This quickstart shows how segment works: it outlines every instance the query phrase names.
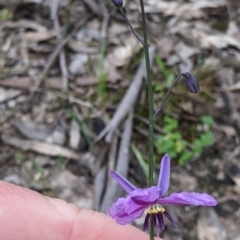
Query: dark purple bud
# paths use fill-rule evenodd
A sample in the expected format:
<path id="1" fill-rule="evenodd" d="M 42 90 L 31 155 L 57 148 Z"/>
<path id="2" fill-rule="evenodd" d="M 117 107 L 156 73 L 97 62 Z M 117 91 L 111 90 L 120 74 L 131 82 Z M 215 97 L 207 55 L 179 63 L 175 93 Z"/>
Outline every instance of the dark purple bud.
<path id="1" fill-rule="evenodd" d="M 112 0 L 112 3 L 117 7 L 122 7 L 123 5 L 123 0 Z"/>
<path id="2" fill-rule="evenodd" d="M 197 80 L 194 76 L 187 72 L 183 73 L 182 72 L 183 80 L 183 81 L 188 90 L 192 93 L 193 93 L 197 94 L 200 90 L 200 88 Z"/>

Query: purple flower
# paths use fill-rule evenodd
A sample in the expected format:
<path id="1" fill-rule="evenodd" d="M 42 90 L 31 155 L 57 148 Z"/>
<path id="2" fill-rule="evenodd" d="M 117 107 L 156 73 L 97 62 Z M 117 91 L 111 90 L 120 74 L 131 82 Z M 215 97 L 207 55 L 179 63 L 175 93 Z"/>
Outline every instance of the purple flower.
<path id="1" fill-rule="evenodd" d="M 112 0 L 112 3 L 117 7 L 122 7 L 123 5 L 123 0 Z"/>
<path id="2" fill-rule="evenodd" d="M 158 185 L 154 186 L 144 189 L 137 188 L 132 184 L 125 178 L 119 174 L 113 171 L 110 171 L 110 175 L 115 179 L 128 194 L 127 198 L 119 198 L 117 202 L 113 203 L 109 210 L 109 215 L 116 220 L 118 224 L 124 225 L 136 219 L 141 217 L 146 210 L 146 215 L 143 228 L 144 232 L 148 230 L 150 217 L 152 214 L 153 224 L 155 229 L 158 235 L 159 229 L 163 231 L 165 227 L 163 218 L 164 216 L 169 219 L 169 220 L 173 226 L 177 226 L 173 220 L 162 205 L 165 204 L 188 205 L 205 206 L 213 206 L 217 205 L 217 201 L 212 196 L 205 193 L 188 192 L 174 193 L 167 197 L 163 197 L 167 191 L 169 186 L 170 174 L 170 158 L 168 154 L 163 156 L 161 163 L 159 176 Z"/>
<path id="3" fill-rule="evenodd" d="M 200 88 L 197 80 L 194 76 L 187 72 L 183 73 L 182 74 L 184 78 L 183 81 L 188 90 L 192 93 L 193 93 L 197 94 L 200 90 Z"/>

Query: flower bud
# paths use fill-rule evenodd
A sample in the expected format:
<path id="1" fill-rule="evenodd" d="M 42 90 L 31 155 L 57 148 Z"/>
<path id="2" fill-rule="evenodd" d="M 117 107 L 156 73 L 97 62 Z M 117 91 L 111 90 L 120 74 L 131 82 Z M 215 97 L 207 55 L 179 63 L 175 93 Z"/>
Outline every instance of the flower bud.
<path id="1" fill-rule="evenodd" d="M 183 80 L 183 81 L 188 90 L 192 93 L 193 93 L 197 94 L 200 90 L 200 88 L 197 80 L 194 76 L 187 72 L 183 73 L 182 72 Z"/>
<path id="2" fill-rule="evenodd" d="M 123 0 L 112 0 L 112 3 L 117 7 L 122 7 L 123 5 Z"/>

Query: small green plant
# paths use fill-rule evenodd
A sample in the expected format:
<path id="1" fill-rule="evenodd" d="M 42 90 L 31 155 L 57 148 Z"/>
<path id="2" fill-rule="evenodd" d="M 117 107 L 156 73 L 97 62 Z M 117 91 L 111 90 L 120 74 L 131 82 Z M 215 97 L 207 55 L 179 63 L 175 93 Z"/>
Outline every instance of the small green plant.
<path id="1" fill-rule="evenodd" d="M 38 165 L 34 157 L 32 155 L 30 158 L 32 164 L 32 168 L 39 173 L 39 177 L 38 181 L 44 180 L 45 172 L 44 174 L 44 169 L 43 167 Z"/>
<path id="2" fill-rule="evenodd" d="M 15 155 L 15 160 L 18 164 L 22 164 L 24 162 L 24 158 L 22 154 L 23 153 L 17 152 Z"/>
<path id="3" fill-rule="evenodd" d="M 9 10 L 5 8 L 3 9 L 1 9 L 0 12 L 0 22 L 4 22 L 12 19 L 12 15 L 10 11 L 9 13 Z"/>
<path id="4" fill-rule="evenodd" d="M 131 149 L 133 152 L 137 160 L 142 168 L 142 169 L 144 173 L 148 180 L 149 176 L 147 175 L 149 175 L 148 170 L 148 164 L 146 160 L 146 156 L 144 156 L 134 144 L 131 144 Z"/>
<path id="5" fill-rule="evenodd" d="M 140 150 L 138 149 L 136 145 L 132 144 L 131 145 L 131 149 L 133 152 L 137 160 L 138 161 L 140 166 L 141 166 L 144 173 L 146 177 L 146 181 L 147 180 L 149 179 L 148 164 L 148 158 L 147 156 L 142 154 Z M 156 173 L 152 173 L 154 174 L 154 178 L 156 177 L 155 174 Z"/>
<path id="6" fill-rule="evenodd" d="M 78 125 L 81 132 L 81 133 L 88 144 L 90 147 L 92 142 L 92 140 L 91 139 L 95 137 L 95 134 L 82 119 L 80 119 L 78 115 L 77 115 L 72 107 L 69 107 L 68 111 L 70 116 L 71 116 L 71 117 Z"/>
<path id="7" fill-rule="evenodd" d="M 164 116 L 164 126 L 163 131 L 164 129 L 165 135 L 163 136 L 159 136 L 155 144 L 158 154 L 163 154 L 167 151 L 171 157 L 177 159 L 179 164 L 183 164 L 188 161 L 194 156 L 199 155 L 203 152 L 204 147 L 212 146 L 214 139 L 213 135 L 211 132 L 211 128 L 214 122 L 212 116 L 203 116 L 200 120 L 200 122 L 196 130 L 196 135 L 195 139 L 191 142 L 183 137 L 179 129 L 179 124 L 177 120 L 168 116 Z"/>
<path id="8" fill-rule="evenodd" d="M 64 170 L 65 166 L 64 165 L 64 159 L 60 154 L 57 158 L 57 163 L 60 170 Z"/>
<path id="9" fill-rule="evenodd" d="M 195 153 L 200 155 L 202 152 L 204 147 L 207 147 L 212 145 L 214 141 L 214 137 L 210 130 L 214 122 L 213 118 L 210 116 L 203 116 L 201 119 L 202 124 L 202 128 L 200 130 L 201 132 L 199 138 L 194 140 L 193 145 L 193 150 Z"/>
<path id="10" fill-rule="evenodd" d="M 157 83 L 154 83 L 154 90 L 157 91 L 161 91 L 165 90 L 169 88 L 173 82 L 175 78 L 175 76 L 171 70 L 167 68 L 163 60 L 158 56 L 156 56 L 155 59 L 158 66 L 163 75 L 165 80 L 163 82 L 159 82 L 159 79 Z"/>

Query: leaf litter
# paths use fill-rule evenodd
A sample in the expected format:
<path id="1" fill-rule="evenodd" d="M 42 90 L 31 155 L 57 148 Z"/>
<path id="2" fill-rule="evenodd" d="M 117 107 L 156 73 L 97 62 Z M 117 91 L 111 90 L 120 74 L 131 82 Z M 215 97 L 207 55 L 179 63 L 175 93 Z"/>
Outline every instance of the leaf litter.
<path id="1" fill-rule="evenodd" d="M 108 170 L 114 169 L 144 185 L 146 177 L 135 156 L 129 148 L 130 143 L 134 143 L 144 159 L 147 152 L 147 143 L 141 139 L 147 139 L 147 125 L 140 120 L 147 118 L 144 61 L 142 61 L 142 48 L 131 33 L 120 14 L 109 4 L 105 5 L 100 1 L 50 1 L 34 0 L 22 1 L 12 0 L 11 7 L 7 1 L 0 1 L 3 8 L 7 10 L 12 18 L 1 21 L 0 34 L 0 131 L 1 137 L 0 150 L 1 178 L 36 190 L 47 195 L 61 198 L 80 205 L 105 212 L 120 190 L 108 179 Z M 166 1 L 146 0 L 146 7 L 152 53 L 152 68 L 154 87 L 154 105 L 158 107 L 163 97 L 158 89 L 164 90 L 164 84 L 168 76 L 160 71 L 154 59 L 157 55 L 164 63 L 163 69 L 167 69 L 175 76 L 182 72 L 193 72 L 198 78 L 202 91 L 197 97 L 192 97 L 177 86 L 174 90 L 164 112 L 180 122 L 180 131 L 190 124 L 195 122 L 203 115 L 213 115 L 215 143 L 201 155 L 182 166 L 175 164 L 174 169 L 172 192 L 180 189 L 197 188 L 212 193 L 221 202 L 216 209 L 206 211 L 184 207 L 178 210 L 171 208 L 171 214 L 179 219 L 180 229 L 166 231 L 162 237 L 166 239 L 237 239 L 240 235 L 238 225 L 240 213 L 239 197 L 240 193 L 239 179 L 240 103 L 239 91 L 240 73 L 240 5 L 238 1 L 228 1 L 218 0 Z M 141 34 L 140 10 L 138 1 L 126 1 L 125 6 L 126 13 L 134 27 Z M 165 132 L 161 120 L 156 122 L 157 133 Z M 17 166 L 20 174 L 13 170 Z M 137 226 L 142 224 L 136 221 Z"/>

